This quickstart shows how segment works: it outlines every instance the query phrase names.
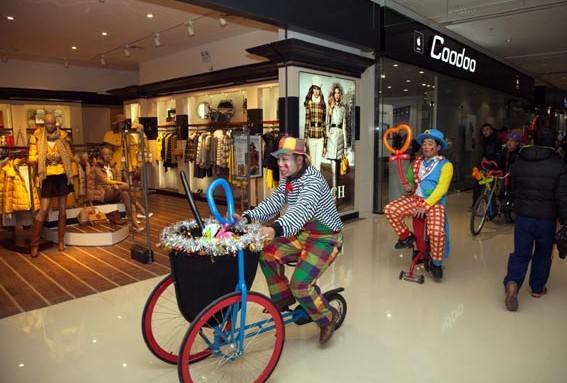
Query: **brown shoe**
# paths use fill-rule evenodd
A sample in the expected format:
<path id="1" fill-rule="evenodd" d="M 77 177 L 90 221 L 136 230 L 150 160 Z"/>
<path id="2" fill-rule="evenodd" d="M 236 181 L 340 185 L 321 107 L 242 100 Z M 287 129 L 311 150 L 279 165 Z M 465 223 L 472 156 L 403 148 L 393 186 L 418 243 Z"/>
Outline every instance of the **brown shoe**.
<path id="1" fill-rule="evenodd" d="M 127 224 L 127 221 L 122 219 L 120 212 L 117 210 L 107 213 L 107 216 L 111 224 L 119 225 L 123 225 Z"/>
<path id="2" fill-rule="evenodd" d="M 320 344 L 324 344 L 328 342 L 328 341 L 332 336 L 334 332 L 335 328 L 336 320 L 338 316 L 338 313 L 336 309 L 331 307 L 332 316 L 331 321 L 329 324 L 325 326 L 320 328 L 320 338 L 319 340 Z"/>
<path id="3" fill-rule="evenodd" d="M 519 305 L 518 303 L 517 294 L 517 290 L 518 290 L 516 282 L 510 281 L 508 281 L 505 288 L 506 294 L 505 303 L 508 310 L 513 312 L 517 311 Z"/>

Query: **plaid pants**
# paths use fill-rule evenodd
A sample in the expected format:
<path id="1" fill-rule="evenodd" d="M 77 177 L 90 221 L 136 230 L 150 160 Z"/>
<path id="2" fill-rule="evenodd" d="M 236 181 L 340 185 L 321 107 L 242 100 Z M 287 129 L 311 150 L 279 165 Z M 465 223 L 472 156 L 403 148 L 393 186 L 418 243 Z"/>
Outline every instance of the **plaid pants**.
<path id="1" fill-rule="evenodd" d="M 260 257 L 260 265 L 267 281 L 269 292 L 274 303 L 279 306 L 292 305 L 296 299 L 310 317 L 321 327 L 329 325 L 332 315 L 329 305 L 316 284 L 317 280 L 332 263 L 342 248 L 343 236 L 340 232 L 330 234 L 303 230 L 293 237 L 277 237 L 269 244 L 265 246 Z M 288 262 L 297 262 L 290 280 L 285 276 L 284 265 Z"/>
<path id="2" fill-rule="evenodd" d="M 429 237 L 431 254 L 431 259 L 442 262 L 446 240 L 445 225 L 445 207 L 438 203 L 433 206 L 427 211 L 426 216 L 427 236 Z M 423 205 L 423 198 L 415 195 L 403 196 L 387 204 L 384 209 L 384 213 L 388 221 L 395 231 L 396 235 L 400 236 L 409 230 L 404 221 L 405 217 L 410 217 L 415 209 Z M 420 232 L 415 235 L 420 235 Z"/>

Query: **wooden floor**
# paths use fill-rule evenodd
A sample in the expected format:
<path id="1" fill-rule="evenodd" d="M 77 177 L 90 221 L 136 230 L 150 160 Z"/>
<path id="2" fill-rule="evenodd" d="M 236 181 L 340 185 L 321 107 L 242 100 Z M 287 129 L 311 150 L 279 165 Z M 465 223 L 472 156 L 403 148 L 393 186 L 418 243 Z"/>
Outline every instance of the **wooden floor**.
<path id="1" fill-rule="evenodd" d="M 155 214 L 150 218 L 150 238 L 155 260 L 153 264 L 143 264 L 131 259 L 130 250 L 134 239 L 136 243 L 146 246 L 146 231 L 131 235 L 125 240 L 112 246 L 88 247 L 67 246 L 63 252 L 58 252 L 56 245 L 41 251 L 37 258 L 31 258 L 29 254 L 12 251 L 0 246 L 0 318 L 93 294 L 154 277 L 168 274 L 170 270 L 167 252 L 158 246 L 160 234 L 164 227 L 181 220 L 194 218 L 186 198 L 162 194 L 154 193 L 149 195 L 149 211 Z M 211 214 L 205 201 L 195 201 L 203 218 L 208 218 Z M 6 230 L 0 230 L 0 238 L 5 239 L 14 234 Z M 17 235 L 29 235 L 29 230 L 22 229 Z M 226 210 L 225 206 L 219 205 L 219 210 L 223 215 Z"/>

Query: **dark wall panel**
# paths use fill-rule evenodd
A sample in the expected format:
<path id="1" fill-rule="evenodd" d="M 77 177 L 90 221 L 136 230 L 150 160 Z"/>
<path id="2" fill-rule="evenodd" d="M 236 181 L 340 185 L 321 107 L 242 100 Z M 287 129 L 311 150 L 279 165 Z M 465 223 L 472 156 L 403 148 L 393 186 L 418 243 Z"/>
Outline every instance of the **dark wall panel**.
<path id="1" fill-rule="evenodd" d="M 227 0 L 177 0 L 184 2 L 222 11 L 230 15 L 237 15 L 285 28 L 323 37 L 341 42 L 347 42 L 352 46 L 373 50 L 378 46 L 380 29 L 380 6 L 369 0 L 250 0 L 243 1 Z"/>

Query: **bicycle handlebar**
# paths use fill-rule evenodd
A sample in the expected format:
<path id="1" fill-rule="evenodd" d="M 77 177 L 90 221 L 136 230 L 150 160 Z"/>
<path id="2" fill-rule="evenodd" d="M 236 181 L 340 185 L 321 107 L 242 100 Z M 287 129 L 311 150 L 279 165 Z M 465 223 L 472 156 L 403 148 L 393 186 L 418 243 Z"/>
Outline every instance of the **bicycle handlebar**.
<path id="1" fill-rule="evenodd" d="M 208 189 L 206 193 L 207 201 L 210 209 L 216 219 L 222 224 L 228 224 L 233 225 L 235 221 L 233 216 L 235 211 L 234 208 L 234 201 L 232 192 L 230 186 L 226 180 L 221 178 L 216 178 L 211 184 Z M 214 199 L 214 189 L 218 186 L 222 186 L 225 192 L 227 203 L 228 216 L 228 220 L 223 217 L 219 212 L 216 206 Z"/>

